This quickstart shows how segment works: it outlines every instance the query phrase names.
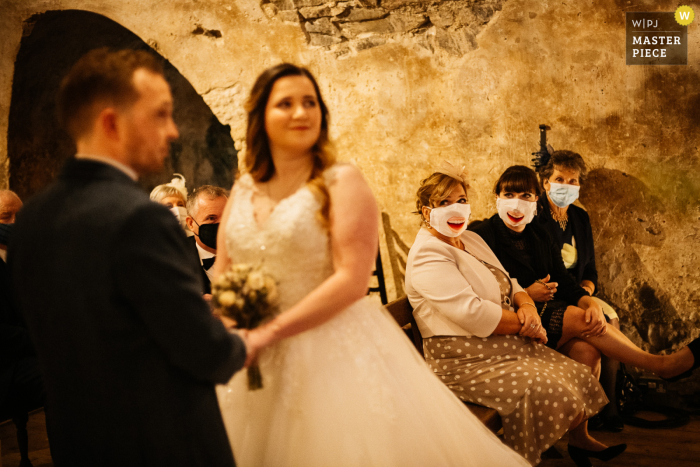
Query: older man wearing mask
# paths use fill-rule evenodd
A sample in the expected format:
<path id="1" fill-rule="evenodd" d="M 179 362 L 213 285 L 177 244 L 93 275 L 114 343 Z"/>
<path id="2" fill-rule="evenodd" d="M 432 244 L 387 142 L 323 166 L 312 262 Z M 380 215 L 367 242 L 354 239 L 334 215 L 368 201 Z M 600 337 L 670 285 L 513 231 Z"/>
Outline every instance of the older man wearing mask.
<path id="1" fill-rule="evenodd" d="M 219 224 L 228 198 L 228 191 L 222 188 L 210 185 L 203 185 L 193 191 L 187 201 L 187 207 L 188 215 L 186 219 L 187 228 L 195 235 L 187 239 L 192 250 L 196 252 L 201 268 L 204 286 L 203 294 L 211 294 L 211 269 L 216 257 L 216 242 Z"/>
<path id="2" fill-rule="evenodd" d="M 9 270 L 6 263 L 7 259 L 7 247 L 12 230 L 13 231 L 16 214 L 21 209 L 23 204 L 18 195 L 12 191 L 6 190 L 0 190 L 0 305 L 0 322 L 15 325 L 19 323 L 11 297 Z"/>

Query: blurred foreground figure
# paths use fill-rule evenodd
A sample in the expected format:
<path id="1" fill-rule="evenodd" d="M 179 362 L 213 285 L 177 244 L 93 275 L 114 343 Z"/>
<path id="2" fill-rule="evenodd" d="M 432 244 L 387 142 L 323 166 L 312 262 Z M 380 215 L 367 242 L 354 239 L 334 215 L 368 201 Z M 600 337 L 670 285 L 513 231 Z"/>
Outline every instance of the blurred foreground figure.
<path id="1" fill-rule="evenodd" d="M 45 379 L 47 395 L 47 425 L 55 466 L 234 466 L 214 390 L 214 383 L 226 382 L 244 363 L 246 355 L 244 341 L 213 318 L 201 295 L 201 282 L 197 265 L 186 251 L 186 238 L 169 209 L 152 201 L 134 182 L 140 175 L 159 171 L 178 132 L 172 118 L 173 100 L 157 59 L 145 52 L 97 49 L 80 59 L 62 83 L 58 102 L 60 117 L 77 144 L 77 157 L 68 161 L 55 182 L 25 205 L 13 233 L 8 258 L 17 300 L 35 345 Z"/>

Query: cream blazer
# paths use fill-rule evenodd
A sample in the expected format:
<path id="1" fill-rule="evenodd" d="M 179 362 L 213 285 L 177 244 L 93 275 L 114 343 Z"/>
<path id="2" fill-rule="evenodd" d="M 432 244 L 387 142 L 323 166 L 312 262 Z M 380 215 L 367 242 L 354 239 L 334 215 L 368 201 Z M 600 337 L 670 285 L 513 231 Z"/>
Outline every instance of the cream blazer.
<path id="1" fill-rule="evenodd" d="M 479 261 L 466 252 L 449 245 L 435 237 L 426 228 L 421 228 L 408 255 L 405 280 L 405 289 L 409 300 L 414 310 L 413 313 L 422 337 L 443 336 L 472 336 L 485 337 L 491 335 L 502 318 L 501 293 L 496 279 L 491 271 Z M 507 273 L 495 255 L 479 235 L 466 230 L 460 237 L 466 249 L 478 258 Z M 515 278 L 511 278 L 512 287 L 511 304 L 515 294 L 524 291 Z"/>

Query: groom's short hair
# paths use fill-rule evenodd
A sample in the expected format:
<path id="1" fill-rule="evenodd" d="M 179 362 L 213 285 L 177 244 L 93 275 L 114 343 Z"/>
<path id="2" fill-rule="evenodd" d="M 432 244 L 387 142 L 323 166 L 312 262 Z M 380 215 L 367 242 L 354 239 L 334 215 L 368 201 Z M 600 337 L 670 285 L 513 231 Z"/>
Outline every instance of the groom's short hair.
<path id="1" fill-rule="evenodd" d="M 62 82 L 59 91 L 57 102 L 58 119 L 74 140 L 88 133 L 97 115 L 106 107 L 128 107 L 138 99 L 139 95 L 133 84 L 133 75 L 135 71 L 142 68 L 159 75 L 164 75 L 162 63 L 155 55 L 143 50 L 112 50 L 105 47 L 90 51 L 76 62 Z"/>

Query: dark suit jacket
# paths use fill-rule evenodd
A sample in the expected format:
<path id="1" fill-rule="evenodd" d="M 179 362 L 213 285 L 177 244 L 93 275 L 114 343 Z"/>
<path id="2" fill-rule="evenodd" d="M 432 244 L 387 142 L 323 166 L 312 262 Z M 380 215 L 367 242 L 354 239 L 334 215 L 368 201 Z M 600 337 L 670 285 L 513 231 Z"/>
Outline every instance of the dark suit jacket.
<path id="1" fill-rule="evenodd" d="M 598 276 L 595 260 L 595 253 L 590 218 L 585 210 L 575 205 L 570 204 L 567 212 L 575 240 L 578 258 L 575 266 L 568 270 L 578 284 L 583 280 L 590 280 L 597 290 Z M 561 250 L 564 244 L 563 233 L 557 222 L 553 220 L 546 196 L 539 199 L 538 214 L 533 222 L 537 223 L 549 232 L 552 238 Z"/>
<path id="2" fill-rule="evenodd" d="M 195 236 L 187 237 L 188 246 L 193 253 L 199 267 L 203 284 L 203 294 L 211 294 L 211 286 L 209 278 L 206 273 L 204 269 L 200 263 L 199 252 L 196 245 L 196 241 Z"/>
<path id="3" fill-rule="evenodd" d="M 10 279 L 9 268 L 5 261 L 0 258 L 0 323 L 15 326 L 22 326 L 23 323 L 18 312 L 17 312 L 11 288 L 11 283 Z"/>
<path id="4" fill-rule="evenodd" d="M 520 252 L 516 248 L 508 232 L 508 228 L 499 216 L 496 214 L 472 229 L 480 235 L 492 250 L 511 277 L 515 277 L 523 288 L 529 287 L 538 279 L 542 279 L 550 274 L 550 281 L 559 283 L 554 299 L 563 300 L 572 305 L 576 305 L 582 296 L 589 294 L 579 286 L 565 268 L 560 251 L 548 233 L 536 223 L 532 222 L 526 226 L 524 232 L 531 248 L 530 254 L 531 261 L 524 260 Z"/>
<path id="5" fill-rule="evenodd" d="M 47 425 L 55 466 L 230 466 L 234 464 L 213 384 L 226 382 L 244 363 L 246 349 L 240 337 L 228 333 L 221 323 L 214 319 L 201 296 L 200 272 L 188 252 L 185 234 L 170 211 L 150 199 L 129 177 L 111 166 L 93 161 L 70 159 L 56 181 L 46 190 L 28 201 L 18 217 L 8 256 L 19 309 L 25 318 L 43 370 L 47 394 Z"/>

